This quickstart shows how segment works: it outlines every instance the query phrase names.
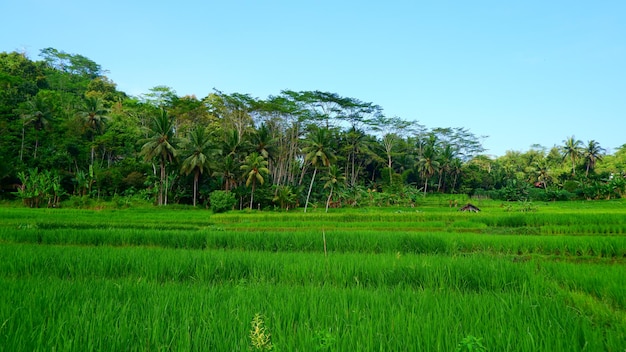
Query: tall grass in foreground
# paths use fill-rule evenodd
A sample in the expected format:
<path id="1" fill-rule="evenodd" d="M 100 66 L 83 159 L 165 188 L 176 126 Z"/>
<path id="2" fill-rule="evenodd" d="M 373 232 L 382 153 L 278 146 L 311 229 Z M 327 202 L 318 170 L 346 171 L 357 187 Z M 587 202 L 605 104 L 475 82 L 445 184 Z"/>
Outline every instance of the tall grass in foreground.
<path id="1" fill-rule="evenodd" d="M 407 349 L 425 351 L 452 351 L 458 342 L 467 335 L 481 336 L 485 346 L 494 351 L 584 351 L 621 350 L 625 337 L 623 324 L 598 326 L 561 302 L 558 297 L 520 292 L 496 293 L 463 293 L 447 290 L 414 290 L 406 288 L 380 288 L 376 289 L 325 287 L 305 287 L 285 285 L 208 285 L 200 283 L 167 283 L 130 279 L 104 280 L 63 280 L 55 278 L 0 278 L 4 293 L 0 311 L 3 321 L 0 331 L 0 344 L 7 351 L 64 350 L 87 351 L 145 351 L 149 350 L 232 351 L 246 351 L 249 344 L 250 322 L 258 314 L 262 314 L 276 351 L 312 351 L 321 349 L 344 351 L 399 351 Z"/>

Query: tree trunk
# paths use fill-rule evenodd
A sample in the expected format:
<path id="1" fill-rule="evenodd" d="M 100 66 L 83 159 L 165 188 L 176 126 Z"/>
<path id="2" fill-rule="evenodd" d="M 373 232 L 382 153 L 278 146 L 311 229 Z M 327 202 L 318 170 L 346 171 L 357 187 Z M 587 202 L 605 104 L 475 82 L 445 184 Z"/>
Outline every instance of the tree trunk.
<path id="1" fill-rule="evenodd" d="M 312 188 L 314 181 L 316 175 L 317 167 L 315 167 L 314 170 L 313 176 L 311 181 L 307 196 L 305 205 L 304 212 L 306 213 Z"/>
<path id="2" fill-rule="evenodd" d="M 250 210 L 254 209 L 253 208 L 253 203 L 254 193 L 256 181 L 255 180 L 252 184 L 251 198 L 250 205 Z"/>
<path id="3" fill-rule="evenodd" d="M 196 170 L 194 175 L 194 179 L 193 198 L 193 206 L 196 207 L 197 193 L 198 186 L 199 172 L 200 171 Z"/>
<path id="4" fill-rule="evenodd" d="M 326 209 L 326 213 L 328 212 L 329 204 L 332 197 L 333 192 L 333 188 L 335 187 L 331 187 L 330 193 L 328 199 L 327 198 Z"/>
<path id="5" fill-rule="evenodd" d="M 23 126 L 22 131 L 22 138 L 21 142 L 20 157 L 20 161 L 24 160 L 23 159 L 24 144 L 25 140 L 25 129 Z"/>
<path id="6" fill-rule="evenodd" d="M 163 159 L 161 159 L 160 166 L 160 184 L 159 188 L 158 205 L 163 205 L 164 197 L 163 199 L 165 184 L 165 179 L 166 175 L 165 172 L 165 163 Z"/>

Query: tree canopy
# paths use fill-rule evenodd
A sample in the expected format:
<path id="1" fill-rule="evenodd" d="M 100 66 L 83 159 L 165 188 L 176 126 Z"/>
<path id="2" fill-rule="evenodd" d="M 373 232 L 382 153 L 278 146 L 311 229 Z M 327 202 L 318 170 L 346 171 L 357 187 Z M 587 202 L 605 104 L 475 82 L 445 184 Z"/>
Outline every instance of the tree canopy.
<path id="1" fill-rule="evenodd" d="M 78 198 L 97 199 L 136 198 L 162 205 L 171 204 L 210 205 L 210 193 L 219 190 L 230 192 L 238 201 L 236 207 L 275 208 L 349 206 L 393 204 L 412 204 L 431 193 L 475 195 L 505 200 L 605 199 L 623 197 L 626 191 L 626 144 L 610 155 L 596 140 L 583 141 L 571 136 L 564 139 L 562 145 L 547 147 L 533 145 L 526 151 L 511 151 L 497 158 L 484 155 L 483 139 L 462 126 L 428 126 L 396 116 L 388 117 L 380 105 L 333 92 L 284 90 L 266 98 L 257 98 L 244 93 L 225 93 L 216 89 L 205 97 L 181 96 L 165 85 L 157 86 L 137 98 L 120 91 L 99 64 L 86 57 L 51 48 L 41 50 L 40 60 L 33 60 L 20 53 L 0 53 L 0 198 L 17 200 L 27 193 L 25 187 L 36 187 L 35 179 L 44 178 L 54 183 L 56 195 L 51 202 L 24 200 L 29 206 L 48 204 Z"/>

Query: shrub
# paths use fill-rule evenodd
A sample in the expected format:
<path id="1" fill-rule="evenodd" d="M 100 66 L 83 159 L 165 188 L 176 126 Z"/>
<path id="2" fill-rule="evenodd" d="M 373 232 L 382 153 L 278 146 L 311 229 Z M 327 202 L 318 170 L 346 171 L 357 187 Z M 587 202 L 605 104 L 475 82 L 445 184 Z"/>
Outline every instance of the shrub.
<path id="1" fill-rule="evenodd" d="M 214 213 L 221 213 L 226 211 L 231 210 L 236 203 L 236 199 L 232 193 L 227 191 L 215 190 L 210 195 L 210 207 Z"/>

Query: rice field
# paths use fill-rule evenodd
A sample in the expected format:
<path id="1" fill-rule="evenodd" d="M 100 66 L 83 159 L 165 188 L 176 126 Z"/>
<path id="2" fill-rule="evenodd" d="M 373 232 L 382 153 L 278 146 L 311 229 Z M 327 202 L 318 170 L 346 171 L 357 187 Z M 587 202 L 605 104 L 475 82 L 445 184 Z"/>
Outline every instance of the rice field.
<path id="1" fill-rule="evenodd" d="M 463 213 L 433 201 L 414 208 L 365 208 L 307 212 L 237 212 L 215 215 L 205 210 L 155 208 L 99 210 L 0 208 L 0 351 L 409 351 L 453 351 L 485 348 L 490 351 L 626 351 L 626 201 L 540 203 L 533 212 L 512 211 L 499 203 L 482 201 L 480 213 Z"/>

